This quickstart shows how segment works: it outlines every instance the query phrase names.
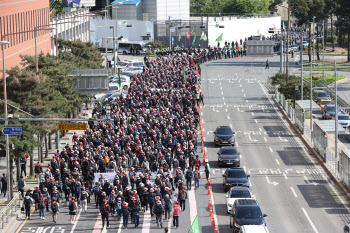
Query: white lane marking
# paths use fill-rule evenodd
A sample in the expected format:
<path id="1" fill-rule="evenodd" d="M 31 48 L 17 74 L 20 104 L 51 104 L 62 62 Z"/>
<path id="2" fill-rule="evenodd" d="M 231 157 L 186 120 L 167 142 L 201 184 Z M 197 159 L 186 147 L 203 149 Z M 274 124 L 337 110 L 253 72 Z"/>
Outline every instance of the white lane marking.
<path id="1" fill-rule="evenodd" d="M 241 87 L 242 87 L 241 83 L 240 86 Z"/>
<path id="2" fill-rule="evenodd" d="M 292 188 L 294 187 L 290 187 L 290 188 L 292 191 L 292 192 L 296 198 L 298 197 L 294 189 Z"/>
<path id="3" fill-rule="evenodd" d="M 279 136 L 281 135 L 278 136 L 281 141 L 288 142 L 288 140 L 287 139 L 283 139 Z"/>
<path id="4" fill-rule="evenodd" d="M 286 180 L 287 178 L 288 180 L 288 178 L 286 174 L 287 173 L 283 173 L 283 174 Z"/>
<path id="5" fill-rule="evenodd" d="M 223 100 L 226 98 L 222 97 Z"/>
<path id="6" fill-rule="evenodd" d="M 197 208 L 195 194 L 194 188 L 191 188 L 191 190 L 189 190 L 189 196 L 188 200 L 189 198 L 190 210 L 190 222 L 192 225 L 192 223 L 197 215 Z"/>
<path id="7" fill-rule="evenodd" d="M 247 171 L 245 166 L 243 166 L 244 171 L 246 172 Z"/>
<path id="8" fill-rule="evenodd" d="M 279 159 L 275 159 L 277 164 L 280 165 L 279 161 L 277 160 Z"/>
<path id="9" fill-rule="evenodd" d="M 220 81 L 219 85 L 222 85 Z"/>
<path id="10" fill-rule="evenodd" d="M 259 131 L 262 131 L 261 127 L 260 129 L 259 127 Z"/>
<path id="11" fill-rule="evenodd" d="M 205 130 L 203 126 L 202 129 L 203 133 Z"/>
<path id="12" fill-rule="evenodd" d="M 120 221 L 117 233 L 121 233 L 122 228 L 123 224 L 123 223 L 124 222 Z M 170 231 L 170 229 L 171 231 L 170 227 L 168 233 L 172 232 Z"/>
<path id="13" fill-rule="evenodd" d="M 222 87 L 219 88 L 222 90 Z"/>
<path id="14" fill-rule="evenodd" d="M 203 112 L 201 112 L 202 117 L 203 116 Z"/>
<path id="15" fill-rule="evenodd" d="M 254 116 L 254 114 L 255 113 L 251 112 L 252 116 Z"/>
<path id="16" fill-rule="evenodd" d="M 238 147 L 239 147 L 238 143 L 236 142 L 235 141 L 235 146 Z"/>
<path id="17" fill-rule="evenodd" d="M 274 153 L 273 152 L 273 151 L 271 147 L 269 147 L 270 152 Z"/>
<path id="18" fill-rule="evenodd" d="M 254 139 L 253 140 L 249 134 L 249 137 L 250 141 L 257 142 L 259 140 Z"/>
<path id="19" fill-rule="evenodd" d="M 225 113 L 226 112 L 229 110 L 225 109 Z"/>
<path id="20" fill-rule="evenodd" d="M 205 137 L 203 137 L 203 140 L 206 141 Z"/>
<path id="21" fill-rule="evenodd" d="M 245 93 L 244 96 L 245 97 L 246 97 Z"/>
<path id="22" fill-rule="evenodd" d="M 264 137 L 264 140 L 267 141 L 266 137 Z"/>
<path id="23" fill-rule="evenodd" d="M 144 213 L 143 223 L 142 225 L 142 229 L 141 233 L 148 233 L 150 232 L 151 220 L 151 216 L 149 211 L 148 211 Z"/>
<path id="24" fill-rule="evenodd" d="M 247 99 L 246 102 L 249 102 Z"/>
<path id="25" fill-rule="evenodd" d="M 240 153 L 240 159 L 242 159 L 242 155 Z"/>
<path id="26" fill-rule="evenodd" d="M 242 91 L 243 92 L 244 92 L 243 88 Z"/>
<path id="27" fill-rule="evenodd" d="M 309 216 L 304 208 L 302 208 L 303 211 L 310 224 L 315 232 L 316 233 L 318 233 L 318 231 L 315 226 L 311 220 Z"/>
<path id="28" fill-rule="evenodd" d="M 79 212 L 75 222 L 72 228 L 70 233 L 73 233 L 76 227 L 78 221 L 80 217 L 82 211 L 80 209 Z"/>
<path id="29" fill-rule="evenodd" d="M 215 223 L 218 224 L 218 222 L 216 212 L 215 204 L 214 199 L 213 193 L 212 191 L 211 196 L 212 207 L 214 218 Z M 219 228 L 217 228 L 218 233 L 219 233 Z M 192 220 L 191 223 L 192 225 Z M 223 171 L 224 173 L 224 170 Z"/>
<path id="30" fill-rule="evenodd" d="M 269 184 L 273 184 L 275 186 L 279 184 L 279 183 L 273 181 L 271 182 L 268 177 L 269 176 L 265 176 L 267 181 Z"/>
<path id="31" fill-rule="evenodd" d="M 225 93 L 221 92 L 222 95 L 225 95 L 223 94 Z"/>
<path id="32" fill-rule="evenodd" d="M 255 123 L 258 123 L 257 119 L 255 119 Z"/>
<path id="33" fill-rule="evenodd" d="M 230 122 L 230 127 L 232 130 L 232 124 Z"/>
<path id="34" fill-rule="evenodd" d="M 227 118 L 230 120 L 229 114 L 228 116 L 227 114 Z"/>
<path id="35" fill-rule="evenodd" d="M 223 104 L 226 105 L 225 101 Z"/>

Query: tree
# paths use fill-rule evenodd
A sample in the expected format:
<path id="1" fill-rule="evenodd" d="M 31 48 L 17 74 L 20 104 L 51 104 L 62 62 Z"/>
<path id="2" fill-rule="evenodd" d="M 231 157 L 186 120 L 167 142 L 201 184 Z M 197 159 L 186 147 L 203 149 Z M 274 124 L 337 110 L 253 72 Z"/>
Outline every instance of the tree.
<path id="1" fill-rule="evenodd" d="M 54 1 L 50 1 L 50 9 L 52 16 L 57 15 L 63 13 L 62 0 L 52 0 Z"/>
<path id="2" fill-rule="evenodd" d="M 350 14 L 349 16 L 350 8 L 350 2 L 346 0 L 338 0 L 339 6 L 338 4 L 337 13 L 339 15 L 338 19 L 339 31 L 341 34 L 342 35 L 347 35 L 347 42 L 346 44 L 348 52 L 347 57 L 348 55 L 348 62 L 350 62 Z M 339 38 L 343 37 L 339 35 Z"/>

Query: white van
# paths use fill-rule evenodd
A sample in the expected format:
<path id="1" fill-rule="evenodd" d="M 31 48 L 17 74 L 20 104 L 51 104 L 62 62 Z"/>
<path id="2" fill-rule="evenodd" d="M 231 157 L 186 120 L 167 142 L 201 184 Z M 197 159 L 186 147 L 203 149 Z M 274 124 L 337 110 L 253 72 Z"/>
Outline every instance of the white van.
<path id="1" fill-rule="evenodd" d="M 266 226 L 264 225 L 243 225 L 241 228 L 239 233 L 269 233 L 269 232 Z"/>

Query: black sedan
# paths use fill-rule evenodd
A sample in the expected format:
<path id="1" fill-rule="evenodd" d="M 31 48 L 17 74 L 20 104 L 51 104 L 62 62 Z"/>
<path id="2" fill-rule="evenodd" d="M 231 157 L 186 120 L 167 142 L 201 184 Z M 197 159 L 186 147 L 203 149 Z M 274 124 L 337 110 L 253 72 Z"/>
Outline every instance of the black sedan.
<path id="1" fill-rule="evenodd" d="M 246 174 L 243 168 L 227 168 L 225 172 L 222 176 L 223 176 L 223 181 L 224 191 L 226 192 L 233 186 L 242 186 L 249 187 L 250 185 L 250 183 L 248 179 L 251 176 Z"/>
<path id="2" fill-rule="evenodd" d="M 219 150 L 218 155 L 218 165 L 219 167 L 223 166 L 227 166 L 234 167 L 232 166 L 239 167 L 240 165 L 240 154 L 235 147 L 223 147 Z"/>

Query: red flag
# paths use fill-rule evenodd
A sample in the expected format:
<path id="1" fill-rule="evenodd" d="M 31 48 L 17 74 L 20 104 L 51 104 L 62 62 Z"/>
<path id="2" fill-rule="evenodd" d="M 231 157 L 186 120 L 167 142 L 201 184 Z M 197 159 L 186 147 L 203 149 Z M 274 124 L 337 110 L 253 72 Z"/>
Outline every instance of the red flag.
<path id="1" fill-rule="evenodd" d="M 190 39 L 190 32 L 188 30 L 186 37 L 188 39 Z"/>

